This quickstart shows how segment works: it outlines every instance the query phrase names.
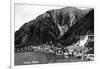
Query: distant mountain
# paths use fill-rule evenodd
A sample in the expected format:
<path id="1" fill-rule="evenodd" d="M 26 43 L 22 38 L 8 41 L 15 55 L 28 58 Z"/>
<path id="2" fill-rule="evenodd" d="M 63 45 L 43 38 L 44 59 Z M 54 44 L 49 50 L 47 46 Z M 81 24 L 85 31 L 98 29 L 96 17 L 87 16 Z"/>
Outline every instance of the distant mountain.
<path id="1" fill-rule="evenodd" d="M 91 7 L 91 9 L 82 10 L 74 7 L 65 7 L 65 8 L 49 10 L 44 13 L 40 15 L 35 19 L 30 21 L 29 22 L 24 24 L 20 29 L 15 32 L 15 46 L 21 46 L 38 45 L 48 43 L 54 43 L 52 44 L 60 43 L 62 45 L 67 45 L 65 46 L 72 44 L 72 43 L 77 41 L 78 40 L 80 36 L 90 34 L 94 34 L 94 11 Z"/>

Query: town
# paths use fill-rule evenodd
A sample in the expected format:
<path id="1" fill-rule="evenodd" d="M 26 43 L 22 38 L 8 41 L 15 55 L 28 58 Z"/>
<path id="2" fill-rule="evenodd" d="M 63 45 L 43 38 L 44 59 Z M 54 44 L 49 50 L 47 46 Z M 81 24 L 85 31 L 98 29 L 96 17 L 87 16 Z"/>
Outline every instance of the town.
<path id="1" fill-rule="evenodd" d="M 50 53 L 60 56 L 60 55 L 64 57 L 66 59 L 72 58 L 76 58 L 81 60 L 84 61 L 84 60 L 87 61 L 91 61 L 89 60 L 93 61 L 94 60 L 94 56 L 93 53 L 88 53 L 89 51 L 94 50 L 94 47 L 90 47 L 86 46 L 90 43 L 89 42 L 93 43 L 94 41 L 93 42 L 94 36 L 92 35 L 85 35 L 87 36 L 82 36 L 78 42 L 77 43 L 73 43 L 72 45 L 64 47 L 61 46 L 61 44 L 58 44 L 58 46 L 56 46 L 52 44 L 50 45 L 44 44 L 37 46 L 33 46 L 33 45 L 26 47 L 26 46 L 21 48 L 17 48 L 16 47 L 15 52 L 19 53 L 21 52 L 25 53 L 23 52 L 33 52 L 38 51 L 46 53 L 50 54 L 48 53 Z"/>

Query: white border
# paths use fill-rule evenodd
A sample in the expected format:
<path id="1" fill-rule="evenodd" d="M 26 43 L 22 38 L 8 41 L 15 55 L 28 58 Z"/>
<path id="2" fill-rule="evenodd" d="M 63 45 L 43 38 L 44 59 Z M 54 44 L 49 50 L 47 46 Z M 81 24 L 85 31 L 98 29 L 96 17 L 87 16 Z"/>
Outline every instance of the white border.
<path id="1" fill-rule="evenodd" d="M 45 4 L 41 3 L 43 4 L 39 3 L 41 4 L 37 3 L 34 4 L 34 1 L 33 3 L 31 2 L 17 1 L 15 0 L 10 2 L 12 3 L 10 4 L 11 6 L 11 36 L 10 34 L 11 40 L 11 53 L 10 51 L 11 55 L 11 61 L 10 65 L 12 69 L 14 68 L 15 69 L 24 69 L 22 68 L 27 69 L 33 68 L 31 69 L 36 68 L 37 69 L 38 68 L 39 69 L 44 68 L 48 68 L 49 66 L 49 69 L 54 68 L 56 68 L 56 66 L 60 66 L 61 64 L 62 67 L 59 67 L 59 69 L 63 67 L 65 68 L 66 68 L 66 63 L 59 63 L 55 64 L 57 63 L 53 64 L 46 64 L 32 65 L 24 65 L 18 66 L 14 66 L 14 25 L 15 27 L 14 22 L 14 17 L 15 19 L 14 14 L 15 11 L 14 10 L 14 5 L 15 3 L 19 3 L 22 4 L 20 3 L 25 4 L 23 3 L 27 4 L 40 5 L 54 6 L 59 6 L 57 7 L 62 6 L 68 6 L 81 7 L 87 7 L 87 6 L 91 8 L 94 8 L 94 11 L 96 7 L 92 5 L 93 6 L 89 5 L 85 5 L 81 4 L 83 5 L 77 4 L 65 4 L 61 5 L 56 3 L 57 4 Z M 70 63 L 67 63 L 67 67 L 70 68 L 71 65 L 74 66 L 77 64 L 81 66 L 84 65 L 83 64 L 87 66 L 89 64 L 93 64 L 96 62 L 90 63 L 92 62 L 77 62 L 73 63 L 74 62 Z M 74 68 L 73 66 L 72 68 Z M 82 64 L 83 65 L 81 65 L 81 64 Z"/>

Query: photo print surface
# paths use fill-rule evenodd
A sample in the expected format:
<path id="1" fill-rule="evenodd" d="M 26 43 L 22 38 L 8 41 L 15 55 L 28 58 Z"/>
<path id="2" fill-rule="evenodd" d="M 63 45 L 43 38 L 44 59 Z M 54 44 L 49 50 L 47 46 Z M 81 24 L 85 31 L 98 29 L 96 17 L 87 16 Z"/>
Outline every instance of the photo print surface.
<path id="1" fill-rule="evenodd" d="M 77 62 L 83 62 L 94 61 L 94 9 L 92 8 L 77 7 L 71 6 L 56 6 L 48 5 L 24 4 L 17 4 L 17 3 L 13 6 L 15 6 L 14 11 L 15 11 L 14 16 L 15 27 L 14 34 L 15 35 L 14 40 L 14 65 L 26 65 L 43 64 L 62 63 Z"/>

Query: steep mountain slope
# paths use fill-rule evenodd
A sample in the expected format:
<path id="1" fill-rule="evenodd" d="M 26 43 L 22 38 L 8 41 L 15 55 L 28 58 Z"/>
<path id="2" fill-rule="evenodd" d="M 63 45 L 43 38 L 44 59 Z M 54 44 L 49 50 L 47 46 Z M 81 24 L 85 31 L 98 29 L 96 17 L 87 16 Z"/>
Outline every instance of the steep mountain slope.
<path id="1" fill-rule="evenodd" d="M 90 35 L 94 35 L 94 10 L 93 9 L 81 19 L 78 21 L 71 27 L 69 29 L 66 33 L 60 40 L 60 43 L 62 39 L 62 44 L 63 42 L 65 46 L 65 44 L 68 45 L 69 45 L 73 43 L 78 42 L 76 41 L 80 39 L 80 36 Z"/>
<path id="2" fill-rule="evenodd" d="M 58 9 L 50 10 L 40 15 L 34 20 L 29 21 L 29 22 L 24 24 L 19 30 L 15 32 L 15 45 L 16 47 L 33 45 L 38 45 L 52 42 L 54 44 L 58 43 L 58 42 L 62 44 L 63 45 L 68 45 L 72 43 L 73 42 L 77 41 L 78 37 L 77 39 L 76 36 L 85 35 L 89 32 L 93 34 L 94 32 L 94 26 L 93 22 L 94 24 L 93 16 L 94 10 L 92 9 L 82 10 L 72 7 L 64 7 L 66 8 Z"/>

